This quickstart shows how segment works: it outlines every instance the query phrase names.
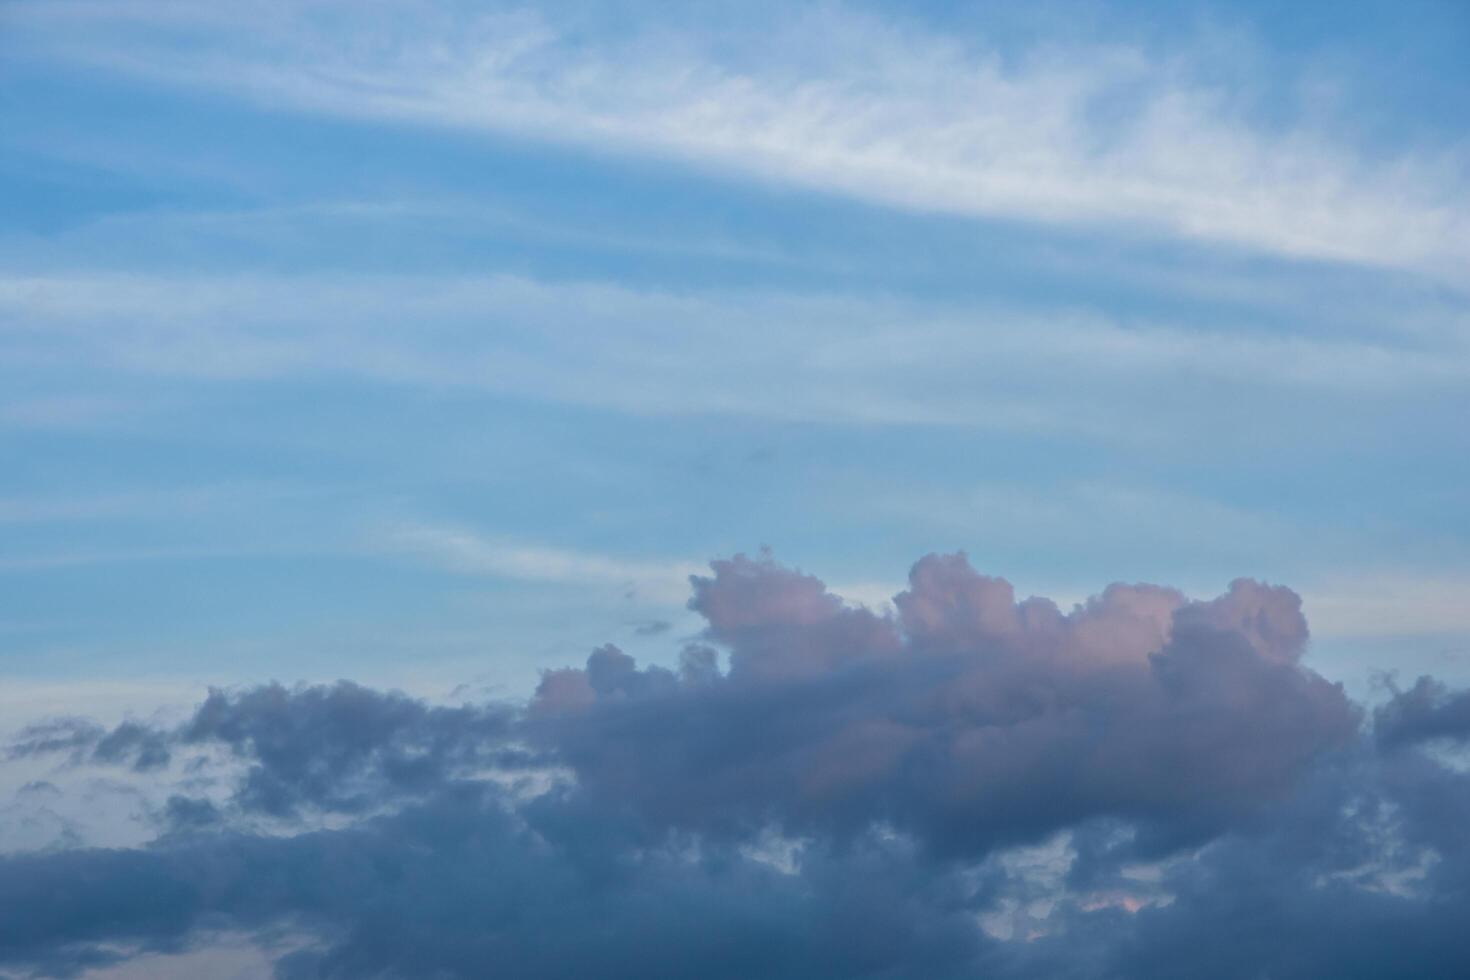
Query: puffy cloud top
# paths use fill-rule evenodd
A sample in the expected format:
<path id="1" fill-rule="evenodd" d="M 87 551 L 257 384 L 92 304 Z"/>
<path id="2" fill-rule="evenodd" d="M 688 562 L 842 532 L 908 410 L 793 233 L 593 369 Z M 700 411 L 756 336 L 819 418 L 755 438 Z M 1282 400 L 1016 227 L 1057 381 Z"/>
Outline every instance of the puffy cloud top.
<path id="1" fill-rule="evenodd" d="M 729 650 L 729 670 L 721 676 L 635 667 L 632 659 L 611 647 L 594 652 L 583 670 L 549 673 L 533 705 L 535 738 L 572 765 L 583 788 L 664 827 L 741 834 L 772 820 L 791 833 L 851 833 L 881 823 L 909 831 L 938 852 L 980 854 L 1000 844 L 1031 840 L 1086 819 L 1114 816 L 1212 832 L 1284 793 L 1313 761 L 1353 739 L 1359 715 L 1340 689 L 1297 664 L 1308 634 L 1298 598 L 1291 590 L 1242 580 L 1210 602 L 1188 602 L 1174 589 L 1117 585 L 1066 615 L 1044 598 L 1017 602 L 1008 581 L 977 574 L 959 554 L 926 557 L 914 565 L 893 617 L 846 605 L 815 579 L 761 557 L 714 562 L 712 577 L 695 579 L 692 607 L 708 619 L 707 639 Z"/>

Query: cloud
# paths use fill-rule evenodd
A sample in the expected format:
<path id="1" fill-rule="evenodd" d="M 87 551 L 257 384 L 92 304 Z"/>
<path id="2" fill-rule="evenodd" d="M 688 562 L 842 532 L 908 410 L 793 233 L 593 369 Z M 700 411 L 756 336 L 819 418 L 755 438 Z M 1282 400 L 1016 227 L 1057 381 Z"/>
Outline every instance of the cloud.
<path id="1" fill-rule="evenodd" d="M 689 577 L 701 568 L 696 563 L 629 560 L 572 550 L 508 541 L 496 541 L 463 529 L 424 525 L 403 525 L 385 532 L 379 539 L 385 546 L 417 555 L 455 571 L 529 581 L 616 588 L 641 601 L 677 604 L 687 594 Z"/>
<path id="2" fill-rule="evenodd" d="M 9 750 L 12 759 L 66 753 L 74 764 L 121 765 L 141 772 L 168 766 L 178 751 L 216 747 L 243 765 L 231 802 L 241 811 L 279 818 L 292 818 L 309 808 L 312 812 L 363 813 L 396 801 L 437 793 L 449 780 L 492 767 L 518 764 L 510 740 L 513 711 L 503 707 L 431 706 L 398 692 L 379 692 L 345 681 L 328 686 L 301 686 L 290 690 L 276 683 L 242 691 L 213 690 L 188 721 L 171 728 L 127 719 L 109 730 L 83 719 L 66 718 L 29 725 L 16 735 Z M 169 800 L 169 809 L 193 820 L 199 816 L 198 801 Z"/>
<path id="3" fill-rule="evenodd" d="M 584 670 L 549 674 L 531 708 L 534 727 L 573 769 L 583 790 L 666 828 L 739 835 L 775 820 L 789 834 L 840 835 L 883 822 L 943 853 L 981 855 L 1001 845 L 1028 843 L 1096 817 L 1124 817 L 1172 835 L 1213 833 L 1283 794 L 1319 759 L 1353 740 L 1359 715 L 1339 688 L 1297 665 L 1308 635 L 1295 594 L 1242 579 L 1216 601 L 1191 603 L 1173 589 L 1118 585 L 1065 616 L 1047 599 L 1016 601 L 1009 583 L 976 574 L 961 556 L 931 556 L 916 564 L 892 618 L 846 605 L 818 580 L 759 558 L 716 562 L 714 577 L 696 579 L 692 607 L 708 620 L 707 640 L 728 651 L 729 670 L 639 668 L 612 646 L 593 652 Z"/>
<path id="4" fill-rule="evenodd" d="M 1387 153 L 1366 150 L 1347 124 L 1303 107 L 1292 78 L 1264 86 L 1243 74 L 1238 46 L 1177 37 L 1172 45 L 1072 43 L 1022 48 L 934 34 L 909 22 L 873 17 L 842 6 L 752 11 L 747 23 L 717 33 L 630 18 L 614 31 L 564 10 L 555 17 L 532 10 L 485 13 L 454 4 L 413 4 L 406 10 L 342 4 L 279 4 L 205 15 L 179 4 L 13 4 L 9 22 L 28 33 L 30 52 L 178 85 L 224 92 L 270 107 L 374 121 L 490 132 L 584 148 L 675 160 L 720 173 L 831 192 L 902 209 L 1061 224 L 1110 226 L 1285 255 L 1411 269 L 1462 281 L 1468 235 L 1463 156 L 1432 146 Z M 824 37 L 823 54 L 811 53 L 810 36 Z"/>
<path id="5" fill-rule="evenodd" d="M 697 862 L 660 848 L 641 852 L 621 846 L 613 828 L 601 849 L 581 839 L 598 828 L 584 815 L 515 818 L 493 792 L 460 790 L 418 807 L 341 830 L 284 837 L 248 837 L 229 834 L 176 838 L 139 852 L 91 851 L 7 859 L 0 889 L 0 955 L 54 977 L 118 956 L 93 944 L 100 938 L 150 951 L 176 948 L 193 931 L 212 921 L 263 930 L 284 918 L 303 928 L 340 933 L 342 941 L 283 956 L 276 962 L 277 977 L 473 976 L 502 971 L 525 977 L 597 976 L 784 977 L 857 976 L 927 967 L 951 976 L 978 944 L 961 908 L 942 913 L 927 894 L 932 888 L 897 856 L 879 852 L 834 862 L 799 880 L 716 849 Z M 83 891 L 67 885 L 84 876 L 97 884 Z"/>
<path id="6" fill-rule="evenodd" d="M 1376 976 L 1398 963 L 1424 977 L 1459 975 L 1470 958 L 1461 927 L 1470 875 L 1470 774 L 1421 745 L 1465 736 L 1463 693 L 1425 679 L 1380 707 L 1365 731 L 1362 709 L 1300 663 L 1310 635 L 1293 591 L 1242 579 L 1206 602 L 1162 586 L 1116 584 L 1067 612 L 973 570 L 962 555 L 928 555 L 912 567 L 907 587 L 883 613 L 845 603 L 816 578 L 763 556 L 723 559 L 694 580 L 691 607 L 707 624 L 671 667 L 641 667 L 612 645 L 594 650 L 584 666 L 547 672 L 530 703 L 440 705 L 352 684 L 217 690 L 182 721 L 102 725 L 75 719 L 31 726 L 11 744 L 12 756 L 60 767 L 120 767 L 158 784 L 154 839 L 127 849 L 63 845 L 0 856 L 0 968 L 22 976 L 69 976 L 112 966 L 239 960 L 242 941 L 272 962 L 277 978 L 526 976 L 1123 977 L 1176 975 L 1183 961 L 1201 976 Z M 68 793 L 65 780 L 46 784 L 46 801 Z"/>
<path id="7" fill-rule="evenodd" d="M 1322 634 L 1373 636 L 1425 634 L 1448 634 L 1470 630 L 1470 605 L 1465 601 L 1470 592 L 1470 581 L 1464 575 L 1430 567 L 1416 570 L 1389 568 L 1351 574 L 1341 572 L 1322 576 L 1308 591 L 1313 619 L 1323 625 Z"/>
<path id="8" fill-rule="evenodd" d="M 1399 322 L 1386 316 L 1364 337 L 1279 332 L 1247 321 L 1224 328 L 1087 315 L 1064 309 L 955 308 L 933 301 L 820 293 L 635 289 L 609 282 L 562 282 L 511 276 L 137 276 L 90 272 L 70 275 L 0 277 L 0 325 L 18 362 L 65 360 L 120 374 L 242 382 L 266 378 L 354 379 L 392 386 L 486 392 L 539 404 L 565 404 L 656 417 L 725 416 L 852 425 L 922 425 L 1138 439 L 1166 429 L 1153 394 L 1167 389 L 1182 420 L 1218 425 L 1220 387 L 1260 400 L 1311 394 L 1349 407 L 1434 392 L 1454 394 L 1470 374 L 1463 324 L 1452 319 L 1420 334 L 1383 326 Z"/>
<path id="9" fill-rule="evenodd" d="M 1408 691 L 1394 690 L 1392 699 L 1375 711 L 1375 732 L 1380 742 L 1388 746 L 1414 745 L 1435 740 L 1462 741 L 1470 738 L 1470 691 L 1452 691 L 1445 685 L 1428 676 L 1421 676 Z"/>

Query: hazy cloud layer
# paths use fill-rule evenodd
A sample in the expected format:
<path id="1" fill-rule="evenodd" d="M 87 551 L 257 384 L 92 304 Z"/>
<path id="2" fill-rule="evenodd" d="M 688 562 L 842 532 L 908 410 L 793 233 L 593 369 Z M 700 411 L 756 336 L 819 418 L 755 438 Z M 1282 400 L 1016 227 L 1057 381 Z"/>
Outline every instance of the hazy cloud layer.
<path id="1" fill-rule="evenodd" d="M 1369 714 L 1300 663 L 1309 632 L 1292 591 L 1242 579 L 1208 602 L 1160 586 L 1116 584 L 1068 612 L 973 570 L 962 554 L 922 558 L 886 616 L 844 603 L 815 578 L 761 556 L 724 559 L 693 581 L 692 607 L 708 624 L 671 667 L 640 666 L 612 645 L 593 650 L 583 667 L 549 671 L 530 703 L 442 706 L 350 684 L 215 691 L 184 721 L 103 726 L 72 718 L 29 726 L 10 742 L 11 766 L 49 760 L 57 777 L 100 766 L 152 784 L 154 839 L 136 848 L 91 848 L 74 841 L 0 857 L 0 968 L 18 976 L 66 976 L 156 953 L 236 956 L 243 935 L 273 960 L 276 977 L 670 976 L 893 977 L 1381 976 L 1405 968 L 1417 976 L 1460 976 L 1470 959 L 1461 927 L 1470 877 L 1470 778 L 1446 751 L 1465 739 L 1467 695 L 1424 678 Z M 66 791 L 36 782 L 26 792 L 50 799 Z"/>
<path id="2" fill-rule="evenodd" d="M 1437 312 L 1420 330 L 1405 329 L 1396 310 L 1374 318 L 1366 332 L 1263 331 L 1252 316 L 1211 328 L 1192 321 L 1100 316 L 1064 308 L 956 307 L 929 299 L 752 290 L 639 290 L 609 281 L 570 282 L 510 276 L 90 275 L 0 276 L 0 341 L 17 364 L 76 363 L 114 374 L 221 383 L 282 379 L 344 379 L 454 391 L 479 391 L 544 404 L 563 404 L 653 417 L 713 414 L 759 419 L 850 424 L 924 424 L 1026 432 L 1066 432 L 1115 442 L 1175 430 L 1138 391 L 1166 390 L 1190 425 L 1208 424 L 1216 385 L 1256 397 L 1307 396 L 1341 403 L 1437 392 L 1456 396 L 1470 376 L 1470 347 L 1462 311 Z M 407 528 L 402 543 L 432 548 L 437 543 Z"/>

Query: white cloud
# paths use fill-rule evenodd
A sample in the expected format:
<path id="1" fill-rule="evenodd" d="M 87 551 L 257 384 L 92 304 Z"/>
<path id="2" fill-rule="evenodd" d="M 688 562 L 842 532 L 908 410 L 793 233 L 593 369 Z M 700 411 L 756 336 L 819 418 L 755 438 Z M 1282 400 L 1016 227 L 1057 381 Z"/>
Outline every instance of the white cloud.
<path id="1" fill-rule="evenodd" d="M 382 529 L 372 536 L 372 546 L 382 550 L 407 553 L 453 571 L 474 575 L 486 575 L 523 581 L 617 589 L 640 602 L 682 607 L 692 595 L 690 577 L 711 575 L 708 562 L 676 559 L 651 560 L 633 559 L 489 536 L 462 528 L 410 523 Z M 880 613 L 891 610 L 891 598 L 905 586 L 869 581 L 830 584 L 828 589 L 850 603 L 864 605 Z"/>
<path id="2" fill-rule="evenodd" d="M 10 675 L 0 677 L 0 737 L 8 738 L 25 725 L 50 718 L 65 717 L 87 717 L 104 724 L 113 724 L 141 712 L 145 714 L 180 712 L 191 708 L 208 694 L 208 685 L 204 680 L 163 677 L 130 680 L 126 679 L 38 678 Z"/>
<path id="3" fill-rule="evenodd" d="M 162 953 L 125 951 L 130 954 L 123 962 L 87 971 L 82 980 L 192 980 L 205 976 L 231 980 L 269 980 L 278 975 L 274 963 L 289 943 L 263 947 L 254 937 L 225 935 L 207 937 L 192 948 Z"/>
<path id="4" fill-rule="evenodd" d="M 707 566 L 697 562 L 639 560 L 486 537 L 464 529 L 414 524 L 397 526 L 377 536 L 376 543 L 386 549 L 410 553 L 456 572 L 556 584 L 613 588 L 643 602 L 670 605 L 683 605 L 691 593 L 689 576 L 708 572 Z"/>
<path id="5" fill-rule="evenodd" d="M 1252 99 L 1281 101 L 1282 91 L 1259 92 L 1261 82 L 1183 45 L 1165 58 L 1141 47 L 1077 45 L 1002 52 L 975 38 L 940 37 L 831 6 L 794 11 L 719 40 L 685 29 L 632 28 L 613 36 L 578 31 L 563 11 L 557 23 L 531 12 L 477 16 L 450 5 L 252 4 L 230 14 L 179 4 L 79 5 L 52 1 L 12 6 L 11 23 L 29 26 L 34 50 L 177 84 L 223 90 L 274 107 L 368 119 L 497 132 L 565 144 L 670 158 L 718 171 L 827 191 L 912 210 L 1054 222 L 1111 225 L 1285 255 L 1420 270 L 1462 282 L 1470 251 L 1470 211 L 1464 159 L 1455 151 L 1408 148 L 1374 156 L 1311 118 L 1267 126 Z"/>

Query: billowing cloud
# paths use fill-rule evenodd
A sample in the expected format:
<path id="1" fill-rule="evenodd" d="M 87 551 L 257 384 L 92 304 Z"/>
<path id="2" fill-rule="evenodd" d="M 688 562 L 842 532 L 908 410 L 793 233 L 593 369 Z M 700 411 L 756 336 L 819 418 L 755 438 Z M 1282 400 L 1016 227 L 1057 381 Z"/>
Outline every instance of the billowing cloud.
<path id="1" fill-rule="evenodd" d="M 12 764 L 113 768 L 158 786 L 154 839 L 131 849 L 68 845 L 0 856 L 0 968 L 19 976 L 70 976 L 141 955 L 207 951 L 218 936 L 246 937 L 274 961 L 275 977 L 669 976 L 674 977 L 1033 977 L 1462 975 L 1470 957 L 1461 927 L 1470 877 L 1470 776 L 1443 750 L 1465 736 L 1464 694 L 1426 678 L 1369 714 L 1301 662 L 1310 634 L 1292 591 L 1242 579 L 1208 602 L 1162 586 L 1116 584 L 1067 612 L 975 571 L 962 554 L 921 558 L 887 614 L 845 603 L 815 578 L 759 555 L 718 561 L 691 585 L 706 631 L 679 650 L 676 666 L 642 666 L 610 644 L 594 650 L 583 666 L 549 671 L 529 703 L 444 706 L 351 684 L 217 691 L 175 725 L 133 721 L 108 729 L 76 718 L 30 726 L 10 746 Z"/>
<path id="2" fill-rule="evenodd" d="M 549 674 L 531 708 L 531 731 L 574 769 L 583 790 L 665 826 L 704 832 L 749 833 L 772 821 L 791 833 L 845 834 L 884 822 L 942 852 L 980 855 L 1001 844 L 1031 841 L 1092 818 L 1113 816 L 1192 833 L 1217 829 L 1287 792 L 1310 764 L 1353 739 L 1359 717 L 1340 689 L 1297 665 L 1308 634 L 1298 598 L 1288 590 L 1240 580 L 1211 602 L 1188 602 L 1175 590 L 1117 585 L 1068 615 L 1044 598 L 1016 602 L 1009 582 L 976 574 L 961 555 L 927 557 L 915 565 L 892 618 L 846 605 L 816 580 L 761 558 L 715 562 L 713 578 L 695 578 L 692 607 L 708 619 L 707 640 L 729 651 L 729 670 L 721 675 L 694 658 L 678 674 L 657 666 L 642 670 L 612 646 L 593 652 L 584 670 Z"/>

